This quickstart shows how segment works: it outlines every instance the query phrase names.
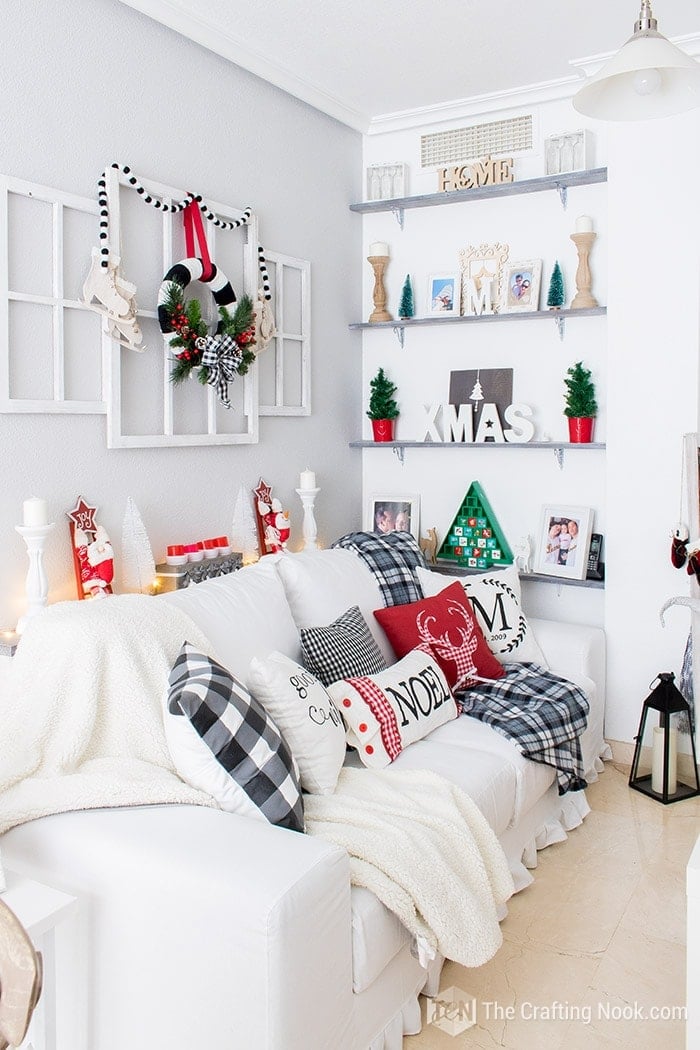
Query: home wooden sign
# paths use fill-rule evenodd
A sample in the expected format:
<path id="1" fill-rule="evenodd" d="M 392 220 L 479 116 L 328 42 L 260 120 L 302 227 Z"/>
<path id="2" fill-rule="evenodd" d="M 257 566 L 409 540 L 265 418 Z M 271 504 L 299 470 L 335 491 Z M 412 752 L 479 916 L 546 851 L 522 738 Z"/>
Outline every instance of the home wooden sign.
<path id="1" fill-rule="evenodd" d="M 445 167 L 438 170 L 438 191 L 445 191 L 472 189 L 492 185 L 496 185 L 514 181 L 513 167 L 513 158 L 500 158 L 492 159 L 490 155 L 469 164 Z"/>

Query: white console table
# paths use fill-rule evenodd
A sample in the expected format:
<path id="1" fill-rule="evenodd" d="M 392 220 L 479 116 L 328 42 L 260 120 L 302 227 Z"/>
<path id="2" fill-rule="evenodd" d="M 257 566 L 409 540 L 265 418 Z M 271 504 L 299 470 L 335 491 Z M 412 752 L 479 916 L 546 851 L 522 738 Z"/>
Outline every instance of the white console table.
<path id="1" fill-rule="evenodd" d="M 686 1050 L 700 1050 L 700 841 L 699 837 L 688 862 L 686 874 L 687 900 L 687 996 Z"/>

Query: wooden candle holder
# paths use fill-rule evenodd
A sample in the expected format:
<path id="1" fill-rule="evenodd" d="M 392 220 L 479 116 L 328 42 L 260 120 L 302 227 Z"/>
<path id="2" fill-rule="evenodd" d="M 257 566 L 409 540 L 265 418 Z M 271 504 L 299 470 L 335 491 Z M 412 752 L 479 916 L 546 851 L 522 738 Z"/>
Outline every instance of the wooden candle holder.
<path id="1" fill-rule="evenodd" d="M 596 236 L 595 232 L 571 233 L 570 238 L 576 244 L 578 255 L 578 265 L 575 277 L 577 293 L 571 304 L 571 309 L 590 308 L 599 306 L 597 299 L 591 294 L 592 279 L 589 262 L 590 255 Z"/>
<path id="2" fill-rule="evenodd" d="M 384 273 L 390 256 L 369 256 L 367 260 L 372 266 L 374 274 L 374 282 L 373 297 L 374 309 L 369 318 L 370 323 L 393 321 L 393 317 L 386 309 L 387 294 L 384 285 Z"/>

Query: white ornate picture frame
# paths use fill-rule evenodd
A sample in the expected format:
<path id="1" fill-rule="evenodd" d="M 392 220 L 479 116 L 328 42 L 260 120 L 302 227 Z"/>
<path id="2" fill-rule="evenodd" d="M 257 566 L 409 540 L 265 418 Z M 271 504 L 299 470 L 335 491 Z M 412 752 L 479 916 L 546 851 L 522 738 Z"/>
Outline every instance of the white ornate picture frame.
<path id="1" fill-rule="evenodd" d="M 498 243 L 491 245 L 483 243 L 478 246 L 470 246 L 459 251 L 460 265 L 462 277 L 462 311 L 471 297 L 469 293 L 469 284 L 473 281 L 479 293 L 483 282 L 488 279 L 491 283 L 491 303 L 496 310 L 501 300 L 502 276 L 502 270 L 509 256 L 509 245 Z"/>
<path id="2" fill-rule="evenodd" d="M 512 263 L 508 263 L 504 268 L 502 276 L 502 291 L 500 309 L 500 313 L 533 312 L 539 310 L 539 304 L 542 268 L 542 259 L 536 259 Z"/>

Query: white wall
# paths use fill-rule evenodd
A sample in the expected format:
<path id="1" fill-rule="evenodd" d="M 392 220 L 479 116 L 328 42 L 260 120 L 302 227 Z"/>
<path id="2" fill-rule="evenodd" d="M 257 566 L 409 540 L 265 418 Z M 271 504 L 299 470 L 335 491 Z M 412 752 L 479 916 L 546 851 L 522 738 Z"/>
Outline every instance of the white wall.
<path id="1" fill-rule="evenodd" d="M 59 5 L 23 0 L 6 26 L 0 78 L 0 172 L 85 196 L 94 196 L 100 171 L 115 159 L 165 184 L 191 187 L 214 200 L 250 203 L 259 215 L 262 244 L 269 249 L 310 260 L 312 268 L 312 416 L 304 419 L 260 419 L 260 444 L 242 447 L 107 451 L 104 417 L 0 415 L 0 440 L 3 449 L 0 533 L 4 538 L 0 560 L 0 624 L 14 625 L 24 606 L 25 548 L 12 526 L 21 520 L 21 500 L 34 493 L 47 498 L 57 527 L 46 549 L 51 601 L 75 596 L 66 512 L 79 494 L 100 507 L 99 516 L 118 546 L 126 498 L 132 496 L 141 510 L 158 560 L 166 544 L 229 532 L 234 500 L 241 482 L 252 489 L 262 474 L 293 514 L 292 548 L 301 542 L 301 506 L 294 490 L 301 469 L 314 468 L 322 490 L 316 505 L 319 539 L 325 543 L 360 524 L 360 456 L 347 448 L 360 415 L 360 358 L 346 326 L 359 312 L 360 223 L 346 205 L 360 194 L 360 135 L 113 0 L 67 0 Z M 159 397 L 157 392 L 145 389 L 141 398 Z"/>
<path id="2" fill-rule="evenodd" d="M 537 438 L 567 438 L 562 399 L 565 368 L 581 358 L 593 371 L 600 408 L 595 438 L 607 442 L 607 452 L 568 453 L 561 473 L 548 450 L 408 449 L 403 467 L 388 450 L 363 452 L 365 493 L 420 493 L 422 530 L 436 525 L 441 541 L 471 480 L 480 481 L 509 540 L 537 535 L 542 503 L 579 503 L 594 508 L 594 530 L 605 534 L 606 584 L 604 591 L 529 582 L 524 589 L 527 611 L 535 615 L 606 626 L 609 650 L 607 736 L 631 741 L 648 684 L 660 670 L 679 671 L 689 623 L 682 612 L 672 613 L 663 631 L 657 612 L 669 595 L 688 592 L 687 577 L 670 567 L 668 534 L 678 516 L 682 434 L 697 429 L 699 280 L 697 242 L 699 207 L 692 173 L 698 170 L 699 114 L 622 127 L 585 122 L 565 99 L 515 110 L 472 113 L 449 123 L 367 136 L 364 162 L 404 161 L 410 165 L 408 194 L 436 192 L 436 173 L 420 170 L 420 134 L 533 111 L 536 147 L 531 155 L 516 159 L 516 180 L 543 174 L 542 139 L 551 132 L 588 126 L 595 131 L 593 166 L 609 165 L 609 184 L 569 190 L 568 210 L 563 214 L 556 194 L 539 194 L 405 212 L 405 230 L 401 232 L 390 213 L 364 216 L 363 246 L 378 240 L 390 242 L 391 260 L 387 271 L 388 307 L 395 317 L 405 273 L 413 277 L 417 315 L 425 314 L 425 286 L 429 273 L 458 270 L 458 248 L 499 241 L 510 245 L 510 260 L 543 258 L 542 305 L 555 258 L 564 269 L 568 303 L 575 292 L 576 252 L 569 239 L 577 214 L 592 214 L 598 236 L 591 256 L 594 295 L 609 309 L 608 318 L 568 320 L 562 344 L 548 321 L 417 329 L 406 333 L 406 347 L 402 351 L 390 330 L 364 333 L 364 388 L 380 364 L 397 383 L 401 410 L 396 437 L 420 438 L 421 405 L 446 399 L 451 368 L 514 367 L 514 398 L 533 407 Z M 363 320 L 372 312 L 372 276 L 365 262 Z"/>

